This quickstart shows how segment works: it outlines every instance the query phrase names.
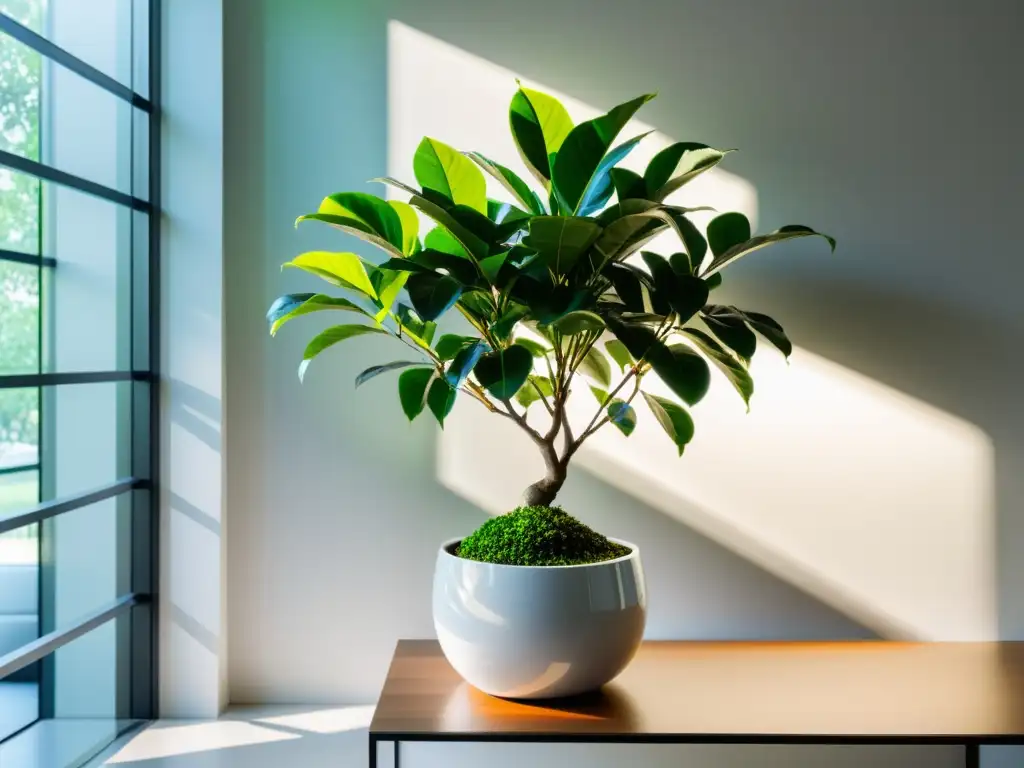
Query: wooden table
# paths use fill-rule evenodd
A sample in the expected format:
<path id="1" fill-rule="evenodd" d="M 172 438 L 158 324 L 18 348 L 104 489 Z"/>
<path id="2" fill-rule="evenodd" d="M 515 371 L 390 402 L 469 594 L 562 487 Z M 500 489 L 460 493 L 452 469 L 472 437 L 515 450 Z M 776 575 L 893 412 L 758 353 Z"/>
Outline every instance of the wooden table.
<path id="1" fill-rule="evenodd" d="M 598 693 L 570 699 L 538 701 L 514 701 L 487 696 L 468 685 L 451 669 L 434 640 L 403 640 L 399 642 L 369 731 L 370 767 L 377 768 L 377 743 L 392 740 L 397 768 L 400 742 L 430 741 L 690 743 L 717 744 L 845 744 L 964 745 L 966 766 L 978 767 L 978 749 L 981 744 L 1024 744 L 1024 643 L 775 642 L 646 642 L 625 672 Z"/>

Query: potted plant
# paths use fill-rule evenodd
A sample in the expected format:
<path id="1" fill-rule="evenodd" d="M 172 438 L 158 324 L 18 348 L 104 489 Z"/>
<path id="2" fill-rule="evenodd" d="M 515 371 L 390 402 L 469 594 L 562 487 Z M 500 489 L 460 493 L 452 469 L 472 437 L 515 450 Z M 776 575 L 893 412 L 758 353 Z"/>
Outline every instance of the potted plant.
<path id="1" fill-rule="evenodd" d="M 353 253 L 305 252 L 283 266 L 310 272 L 343 291 L 342 296 L 319 293 L 288 294 L 275 300 L 268 313 L 271 335 L 295 317 L 319 311 L 340 311 L 356 317 L 316 334 L 304 351 L 299 377 L 323 350 L 356 336 L 375 335 L 406 354 L 360 372 L 355 386 L 396 370 L 399 402 L 410 421 L 428 409 L 441 426 L 459 396 L 521 428 L 542 454 L 547 473 L 525 490 L 522 508 L 488 521 L 468 537 L 441 545 L 434 582 L 434 618 L 441 646 L 455 669 L 478 688 L 497 695 L 533 698 L 568 695 L 596 688 L 620 673 L 643 637 L 646 597 L 638 547 L 601 536 L 553 505 L 573 456 L 596 431 L 610 424 L 628 437 L 637 422 L 638 395 L 681 455 L 695 432 L 689 410 L 708 390 L 714 365 L 747 403 L 754 390 L 748 366 L 760 336 L 788 357 L 792 347 L 781 326 L 770 317 L 711 301 L 725 268 L 746 255 L 774 243 L 811 236 L 833 239 L 801 225 L 755 236 L 742 213 L 721 213 L 702 232 L 683 208 L 665 201 L 675 190 L 720 163 L 728 152 L 697 143 L 675 143 L 655 155 L 642 175 L 617 167 L 644 135 L 616 144 L 616 137 L 650 95 L 631 100 L 576 126 L 556 98 L 519 86 L 508 110 L 512 138 L 535 186 L 492 159 L 424 137 L 412 161 L 418 189 L 392 178 L 376 179 L 409 195 L 407 203 L 353 191 L 326 196 L 316 212 L 298 218 L 325 223 L 378 246 L 385 258 L 371 264 Z M 574 388 L 594 393 L 594 416 L 585 423 L 571 424 L 566 401 Z M 666 256 L 643 250 L 646 242 L 668 230 L 678 238 L 679 250 Z M 458 332 L 437 334 L 437 320 L 453 310 L 465 320 Z M 674 397 L 645 393 L 641 383 L 649 376 L 659 376 Z M 501 201 L 487 196 L 486 175 L 503 190 Z M 432 223 L 421 242 L 421 215 Z"/>

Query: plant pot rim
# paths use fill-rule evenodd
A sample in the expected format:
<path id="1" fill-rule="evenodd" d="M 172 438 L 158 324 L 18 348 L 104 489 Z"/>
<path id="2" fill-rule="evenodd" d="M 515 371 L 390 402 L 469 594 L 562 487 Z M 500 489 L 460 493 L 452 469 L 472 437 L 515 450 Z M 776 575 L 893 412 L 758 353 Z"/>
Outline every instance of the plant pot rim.
<path id="1" fill-rule="evenodd" d="M 445 541 L 440 545 L 439 554 L 458 561 L 501 569 L 530 570 L 541 570 L 548 571 L 562 569 L 580 569 L 602 567 L 627 561 L 631 559 L 639 558 L 639 548 L 634 544 L 625 540 L 612 537 L 607 537 L 609 541 L 629 548 L 630 552 L 619 557 L 596 562 L 567 565 L 518 565 L 494 563 L 459 557 L 451 550 L 466 537 L 459 537 Z"/>

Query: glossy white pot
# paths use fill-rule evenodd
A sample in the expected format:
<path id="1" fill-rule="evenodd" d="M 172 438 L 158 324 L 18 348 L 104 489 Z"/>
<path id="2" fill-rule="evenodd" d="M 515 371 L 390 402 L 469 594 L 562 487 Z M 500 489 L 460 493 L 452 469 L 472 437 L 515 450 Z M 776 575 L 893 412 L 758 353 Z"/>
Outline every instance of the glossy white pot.
<path id="1" fill-rule="evenodd" d="M 444 543 L 438 553 L 433 586 L 433 612 L 435 628 L 443 652 L 454 669 L 471 684 L 489 694 L 513 698 L 545 698 L 573 695 L 599 688 L 620 673 L 634 656 L 643 635 L 646 616 L 646 592 L 639 550 L 627 542 L 612 540 L 631 549 L 628 555 L 599 563 L 571 566 L 514 566 L 485 563 L 460 558 L 453 554 L 460 540 Z"/>

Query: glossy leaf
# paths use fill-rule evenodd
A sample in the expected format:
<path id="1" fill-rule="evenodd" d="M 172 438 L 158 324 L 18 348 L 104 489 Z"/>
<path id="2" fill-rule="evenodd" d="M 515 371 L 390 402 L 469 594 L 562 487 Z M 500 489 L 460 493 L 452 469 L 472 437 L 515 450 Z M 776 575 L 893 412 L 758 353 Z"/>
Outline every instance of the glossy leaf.
<path id="1" fill-rule="evenodd" d="M 659 347 L 660 343 L 654 331 L 647 327 L 639 324 L 625 322 L 609 317 L 608 324 L 610 329 L 627 350 L 634 360 L 639 361 L 646 358 L 648 354 Z"/>
<path id="2" fill-rule="evenodd" d="M 552 180 L 560 201 L 568 211 L 575 213 L 585 206 L 588 198 L 593 199 L 596 190 L 591 186 L 603 166 L 605 174 L 610 165 L 602 162 L 619 132 L 643 104 L 654 97 L 650 93 L 615 107 L 606 114 L 577 125 L 566 137 L 555 158 L 552 169 Z M 620 149 L 624 156 L 641 137 L 637 137 L 626 149 Z"/>
<path id="3" fill-rule="evenodd" d="M 470 152 L 466 155 L 475 162 L 482 169 L 494 178 L 527 210 L 536 215 L 545 215 L 544 206 L 537 194 L 516 174 L 506 167 L 475 152 Z"/>
<path id="4" fill-rule="evenodd" d="M 538 252 L 538 257 L 554 274 L 559 276 L 568 273 L 579 259 L 594 242 L 602 230 L 593 220 L 579 217 L 555 216 L 541 216 L 531 219 L 529 233 L 522 243 Z"/>
<path id="5" fill-rule="evenodd" d="M 753 332 L 746 324 L 742 316 L 730 312 L 727 308 L 716 305 L 708 305 L 705 312 L 701 313 L 701 318 L 715 336 L 724 344 L 735 352 L 742 359 L 749 362 L 756 350 L 756 338 Z"/>
<path id="6" fill-rule="evenodd" d="M 355 312 L 371 318 L 370 313 L 347 299 L 333 297 L 323 294 L 304 293 L 302 294 L 290 294 L 279 297 L 271 306 L 267 313 L 267 319 L 270 326 L 270 333 L 273 337 L 282 325 L 296 317 L 318 311 L 330 309 Z"/>
<path id="7" fill-rule="evenodd" d="M 419 195 L 415 195 L 410 200 L 410 204 L 424 213 L 438 224 L 442 225 L 458 242 L 466 252 L 478 258 L 483 258 L 489 254 L 489 246 L 468 228 L 461 223 L 453 214 L 436 203 Z"/>
<path id="8" fill-rule="evenodd" d="M 651 200 L 662 201 L 669 195 L 693 179 L 717 165 L 731 150 L 717 150 L 701 143 L 681 142 L 670 146 L 660 152 L 650 161 L 644 175 L 644 179 Z"/>
<path id="9" fill-rule="evenodd" d="M 427 405 L 437 420 L 439 424 L 443 429 L 445 419 L 451 412 L 458 392 L 444 378 L 435 378 L 430 385 L 427 395 Z"/>
<path id="10" fill-rule="evenodd" d="M 606 326 L 604 320 L 596 313 L 584 310 L 577 310 L 562 316 L 551 324 L 552 328 L 563 335 L 569 336 L 584 333 L 591 333 L 603 331 Z"/>
<path id="11" fill-rule="evenodd" d="M 390 312 L 409 276 L 408 272 L 377 268 L 371 275 L 371 281 L 378 296 L 379 311 L 374 316 L 375 321 L 379 323 L 383 321 Z"/>
<path id="12" fill-rule="evenodd" d="M 376 177 L 369 180 L 372 183 L 379 183 L 396 188 L 411 195 L 421 195 L 422 191 L 411 186 L 399 180 L 392 177 Z"/>
<path id="13" fill-rule="evenodd" d="M 467 259 L 471 259 L 470 255 L 459 241 L 443 226 L 436 226 L 428 232 L 424 239 L 423 243 L 424 249 L 434 250 Z"/>
<path id="14" fill-rule="evenodd" d="M 624 435 L 628 436 L 634 431 L 636 424 L 636 414 L 631 405 L 620 399 L 616 399 L 609 404 L 606 410 L 608 416 L 611 423 L 615 425 Z"/>
<path id="15" fill-rule="evenodd" d="M 564 107 L 553 97 L 531 89 L 520 86 L 512 100 L 509 112 L 510 129 L 523 161 L 536 178 L 546 187 L 551 177 L 550 157 L 559 151 L 565 139 L 573 129 L 573 123 Z"/>
<path id="16" fill-rule="evenodd" d="M 483 259 L 479 262 L 480 268 L 489 284 L 500 287 L 499 276 L 508 256 L 508 252 L 503 252 Z"/>
<path id="17" fill-rule="evenodd" d="M 355 290 L 373 299 L 378 297 L 371 283 L 361 260 L 356 254 L 346 252 L 340 253 L 321 251 L 313 251 L 301 254 L 283 265 L 283 268 L 297 268 L 316 275 L 337 286 Z"/>
<path id="18" fill-rule="evenodd" d="M 642 139 L 649 135 L 650 131 L 617 146 L 611 150 L 601 159 L 576 208 L 579 215 L 589 216 L 600 210 L 606 205 L 614 190 L 613 184 L 609 172 L 630 153 Z"/>
<path id="19" fill-rule="evenodd" d="M 692 439 L 694 432 L 694 424 L 689 414 L 683 407 L 668 399 L 643 392 L 643 396 L 648 406 L 659 423 L 678 449 L 678 455 L 682 455 L 685 447 Z"/>
<path id="20" fill-rule="evenodd" d="M 498 401 L 512 398 L 524 384 L 533 367 L 533 355 L 527 348 L 517 343 L 505 349 L 484 354 L 474 368 L 474 376 Z"/>
<path id="21" fill-rule="evenodd" d="M 533 356 L 538 358 L 546 356 L 549 352 L 553 351 L 549 347 L 533 339 L 525 337 L 516 338 L 516 344 L 529 350 Z"/>
<path id="22" fill-rule="evenodd" d="M 520 304 L 513 304 L 503 312 L 503 313 L 490 327 L 490 332 L 500 341 L 507 340 L 512 334 L 516 325 L 529 314 L 530 310 L 527 306 Z"/>
<path id="23" fill-rule="evenodd" d="M 418 248 L 418 240 L 420 228 L 418 216 L 413 208 L 407 203 L 395 200 L 386 201 L 395 211 L 398 215 L 401 223 L 402 239 L 401 247 L 402 253 L 406 256 L 413 254 Z"/>
<path id="24" fill-rule="evenodd" d="M 643 252 L 642 256 L 652 274 L 658 294 L 667 300 L 673 311 L 677 314 L 679 323 L 686 322 L 704 306 L 709 296 L 709 289 L 701 279 L 688 275 L 678 275 L 662 256 L 648 252 Z"/>
<path id="25" fill-rule="evenodd" d="M 704 272 L 704 276 L 709 276 L 715 274 L 725 267 L 738 259 L 762 248 L 781 242 L 804 237 L 821 237 L 827 241 L 833 253 L 836 246 L 835 239 L 827 235 L 817 232 L 811 228 L 798 225 L 790 225 L 771 233 L 749 238 L 749 225 L 747 230 L 748 238 L 732 244 L 722 251 L 715 251 L 715 257 Z M 709 240 L 711 235 L 709 224 Z"/>
<path id="26" fill-rule="evenodd" d="M 611 369 L 607 359 L 596 347 L 591 347 L 587 354 L 579 366 L 578 371 L 588 376 L 605 387 L 609 387 L 611 383 Z"/>
<path id="27" fill-rule="evenodd" d="M 417 273 L 410 276 L 406 283 L 406 288 L 411 302 L 416 311 L 424 320 L 433 321 L 453 306 L 462 293 L 463 287 L 459 281 L 449 276 L 436 274 Z"/>
<path id="28" fill-rule="evenodd" d="M 529 375 L 527 382 L 517 393 L 515 399 L 522 407 L 527 408 L 532 404 L 541 399 L 541 395 L 548 398 L 553 397 L 553 386 L 551 380 L 545 376 Z"/>
<path id="29" fill-rule="evenodd" d="M 416 150 L 413 161 L 414 173 L 417 180 L 424 189 L 432 190 L 442 195 L 457 205 L 465 205 L 486 215 L 487 211 L 486 184 L 480 169 L 467 157 L 448 145 L 433 138 L 425 137 Z"/>
<path id="30" fill-rule="evenodd" d="M 749 408 L 749 401 L 754 391 L 754 382 L 744 365 L 739 361 L 711 336 L 696 328 L 686 328 L 681 332 L 688 337 L 701 352 L 712 361 L 733 385 Z"/>
<path id="31" fill-rule="evenodd" d="M 764 337 L 788 358 L 792 353 L 793 347 L 782 326 L 769 316 L 755 312 L 743 311 L 743 315 L 750 326 Z"/>
<path id="32" fill-rule="evenodd" d="M 479 340 L 461 348 L 454 357 L 447 370 L 445 378 L 449 385 L 458 389 L 469 375 L 483 354 L 491 348 L 485 342 Z"/>
<path id="33" fill-rule="evenodd" d="M 628 169 L 615 167 L 609 170 L 609 176 L 619 202 L 629 199 L 646 199 L 647 189 L 642 176 Z"/>
<path id="34" fill-rule="evenodd" d="M 371 333 L 390 335 L 389 332 L 379 327 L 354 324 L 332 326 L 321 332 L 311 340 L 304 351 L 303 360 L 300 364 L 298 374 L 301 382 L 311 361 L 324 350 L 337 343 L 354 337 Z"/>
<path id="35" fill-rule="evenodd" d="M 656 373 L 677 396 L 689 405 L 694 405 L 704 397 L 710 385 L 710 371 L 703 357 L 684 345 L 675 345 L 668 347 L 659 342 L 650 349 L 647 358 Z"/>
<path id="36" fill-rule="evenodd" d="M 355 387 L 358 387 L 367 381 L 383 373 L 394 370 L 410 367 L 417 367 L 430 366 L 426 363 L 421 361 L 395 361 L 390 363 L 371 367 L 366 369 L 357 376 L 355 380 Z"/>
<path id="37" fill-rule="evenodd" d="M 428 368 L 418 368 L 404 372 L 399 376 L 398 385 L 400 401 L 405 414 L 410 421 L 414 420 L 423 410 L 426 400 L 426 393 L 428 384 L 435 379 L 436 372 Z"/>
<path id="38" fill-rule="evenodd" d="M 613 339 L 605 342 L 605 347 L 609 355 L 616 363 L 620 367 L 620 372 L 624 372 L 626 368 L 632 366 L 633 359 L 625 345 L 617 339 Z"/>
<path id="39" fill-rule="evenodd" d="M 395 316 L 400 325 L 401 331 L 412 338 L 421 347 L 428 349 L 436 330 L 436 324 L 432 321 L 426 321 L 422 318 L 410 307 L 404 304 L 399 304 Z"/>
<path id="40" fill-rule="evenodd" d="M 452 334 L 444 334 L 438 340 L 434 347 L 435 353 L 440 360 L 445 361 L 453 359 L 463 347 L 480 340 L 474 337 Z"/>
<path id="41" fill-rule="evenodd" d="M 396 248 L 402 249 L 404 237 L 402 219 L 398 211 L 386 201 L 374 195 L 360 192 L 344 192 L 331 195 L 323 199 L 317 213 L 353 218 L 360 222 L 371 231 Z"/>
<path id="42" fill-rule="evenodd" d="M 443 270 L 450 276 L 465 286 L 472 286 L 480 280 L 480 271 L 475 262 L 468 258 L 451 254 L 428 247 L 413 255 L 409 260 L 430 270 Z"/>
<path id="43" fill-rule="evenodd" d="M 749 221 L 742 213 L 732 212 L 722 214 L 716 217 L 707 225 L 707 241 L 715 258 L 712 263 L 719 261 L 720 257 L 731 249 L 740 244 L 747 242 L 751 236 L 751 229 Z"/>
<path id="44" fill-rule="evenodd" d="M 603 407 L 609 398 L 609 394 L 607 390 L 591 385 L 589 388 L 599 405 Z"/>

